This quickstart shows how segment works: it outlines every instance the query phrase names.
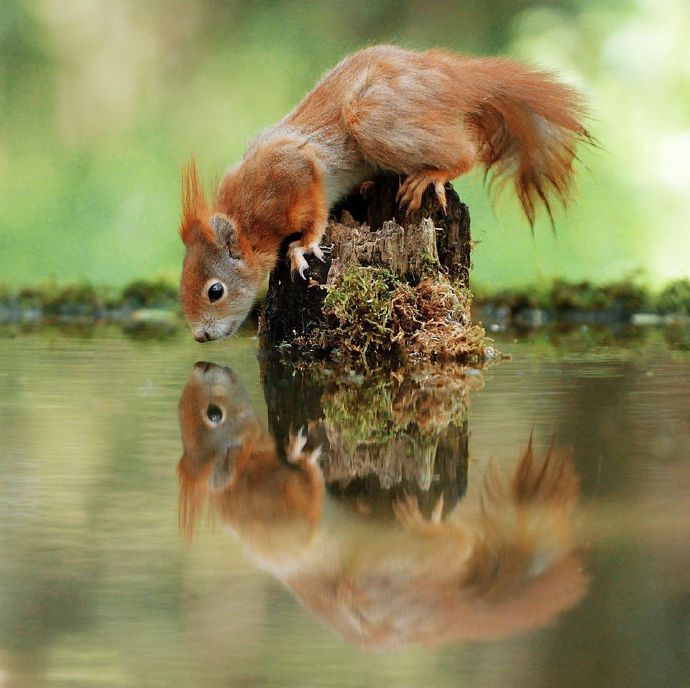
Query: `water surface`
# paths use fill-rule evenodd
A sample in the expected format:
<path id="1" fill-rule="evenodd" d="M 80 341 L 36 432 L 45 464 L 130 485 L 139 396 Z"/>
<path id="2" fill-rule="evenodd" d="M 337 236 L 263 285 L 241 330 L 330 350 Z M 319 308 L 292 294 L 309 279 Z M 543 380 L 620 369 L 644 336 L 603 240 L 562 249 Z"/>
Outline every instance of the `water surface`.
<path id="1" fill-rule="evenodd" d="M 593 338 L 586 332 L 497 343 L 513 360 L 485 371 L 423 371 L 374 384 L 364 378 L 314 380 L 259 366 L 256 340 L 248 336 L 200 347 L 183 335 L 164 341 L 133 341 L 107 329 L 84 333 L 47 330 L 0 339 L 0 686 L 577 686 L 683 686 L 690 672 L 690 489 L 690 357 L 655 331 L 633 339 Z M 180 497 L 178 463 L 186 456 L 190 489 Z M 534 463 L 524 468 L 531 436 Z"/>

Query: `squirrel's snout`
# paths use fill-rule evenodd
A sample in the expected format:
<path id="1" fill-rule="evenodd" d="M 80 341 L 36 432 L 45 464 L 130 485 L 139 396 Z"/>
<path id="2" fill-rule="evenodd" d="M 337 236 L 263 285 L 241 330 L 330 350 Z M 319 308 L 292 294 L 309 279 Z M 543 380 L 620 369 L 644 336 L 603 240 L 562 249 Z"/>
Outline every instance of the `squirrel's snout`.
<path id="1" fill-rule="evenodd" d="M 196 342 L 201 343 L 225 339 L 232 336 L 237 331 L 238 323 L 237 319 L 232 318 L 220 322 L 200 324 L 190 324 L 190 328 L 192 335 Z"/>

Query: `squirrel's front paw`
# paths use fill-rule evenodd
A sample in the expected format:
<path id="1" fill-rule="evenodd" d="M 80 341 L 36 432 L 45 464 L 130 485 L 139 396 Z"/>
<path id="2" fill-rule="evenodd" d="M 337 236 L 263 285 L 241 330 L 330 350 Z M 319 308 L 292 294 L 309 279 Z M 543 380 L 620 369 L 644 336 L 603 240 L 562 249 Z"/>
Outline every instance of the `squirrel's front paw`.
<path id="1" fill-rule="evenodd" d="M 321 454 L 321 447 L 316 447 L 314 450 L 304 451 L 307 443 L 307 438 L 304 434 L 304 428 L 303 425 L 295 436 L 291 431 L 286 449 L 286 458 L 292 464 L 297 464 L 304 460 L 310 464 L 317 465 Z"/>
<path id="2" fill-rule="evenodd" d="M 289 247 L 287 252 L 287 256 L 290 263 L 291 274 L 294 280 L 295 273 L 299 273 L 302 278 L 306 280 L 305 271 L 310 267 L 304 257 L 305 252 L 305 248 L 300 245 L 299 242 L 292 242 Z"/>
<path id="3" fill-rule="evenodd" d="M 311 244 L 308 248 L 307 253 L 312 253 L 316 258 L 322 262 L 325 262 L 324 253 L 323 249 L 318 243 Z"/>
<path id="4" fill-rule="evenodd" d="M 291 267 L 291 272 L 293 279 L 296 272 L 304 279 L 306 279 L 305 272 L 309 267 L 304 255 L 312 254 L 323 263 L 324 261 L 324 252 L 317 242 L 312 243 L 306 247 L 302 246 L 298 240 L 290 244 L 288 249 L 287 254 Z"/>

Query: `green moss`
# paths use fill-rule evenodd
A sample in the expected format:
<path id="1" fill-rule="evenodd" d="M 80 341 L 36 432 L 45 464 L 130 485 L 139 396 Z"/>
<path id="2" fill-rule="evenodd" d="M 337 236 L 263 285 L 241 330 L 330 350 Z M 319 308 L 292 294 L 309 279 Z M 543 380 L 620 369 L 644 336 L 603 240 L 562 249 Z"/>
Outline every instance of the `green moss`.
<path id="1" fill-rule="evenodd" d="M 335 286 L 330 288 L 324 302 L 323 310 L 328 322 L 315 335 L 318 340 L 328 348 L 333 347 L 356 357 L 366 358 L 368 354 L 389 350 L 397 345 L 399 339 L 393 329 L 391 319 L 393 309 L 392 294 L 398 281 L 388 269 L 354 265 L 347 269 L 339 283 Z"/>
<path id="2" fill-rule="evenodd" d="M 385 359 L 415 356 L 426 358 L 481 358 L 486 340 L 483 328 L 470 322 L 471 293 L 459 284 L 454 283 L 438 270 L 438 266 L 417 284 L 411 285 L 385 268 L 368 266 L 351 265 L 339 280 L 329 286 L 323 307 L 325 322 L 296 344 L 336 353 L 343 357 L 371 363 Z"/>
<path id="3" fill-rule="evenodd" d="M 435 256 L 431 256 L 428 252 L 424 252 L 419 261 L 419 273 L 422 278 L 432 278 L 438 275 L 439 267 L 439 260 Z"/>
<path id="4" fill-rule="evenodd" d="M 467 368 L 456 362 L 425 362 L 416 364 L 410 362 L 371 373 L 365 377 L 334 371 L 321 400 L 325 421 L 344 444 L 353 448 L 363 445 L 384 445 L 394 438 L 404 436 L 435 438 L 450 425 L 457 425 L 467 419 L 467 396 L 483 386 L 483 375 L 467 375 Z"/>
<path id="5" fill-rule="evenodd" d="M 335 394 L 325 395 L 322 401 L 325 421 L 337 428 L 345 440 L 356 445 L 361 443 L 372 444 L 384 444 L 393 436 L 401 432 L 402 428 L 396 427 L 392 419 L 390 379 L 379 375 L 370 383 L 362 387 L 355 385 L 341 385 Z"/>

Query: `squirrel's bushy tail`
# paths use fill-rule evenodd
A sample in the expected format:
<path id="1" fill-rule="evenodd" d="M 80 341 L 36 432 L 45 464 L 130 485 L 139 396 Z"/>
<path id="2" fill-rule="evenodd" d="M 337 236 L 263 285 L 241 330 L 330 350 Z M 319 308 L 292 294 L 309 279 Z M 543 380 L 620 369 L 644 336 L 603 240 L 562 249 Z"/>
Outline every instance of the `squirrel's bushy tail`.
<path id="1" fill-rule="evenodd" d="M 587 112 L 582 98 L 576 90 L 559 82 L 549 73 L 508 60 L 497 58 L 471 58 L 463 63 L 463 76 L 471 80 L 471 102 L 466 111 L 466 123 L 476 131 L 479 146 L 477 162 L 483 164 L 487 174 L 493 173 L 493 180 L 513 180 L 518 197 L 528 220 L 533 226 L 537 204 L 541 202 L 551 217 L 551 202 L 554 197 L 565 203 L 573 175 L 573 163 L 576 158 L 575 148 L 578 141 L 595 142 L 583 124 Z"/>

